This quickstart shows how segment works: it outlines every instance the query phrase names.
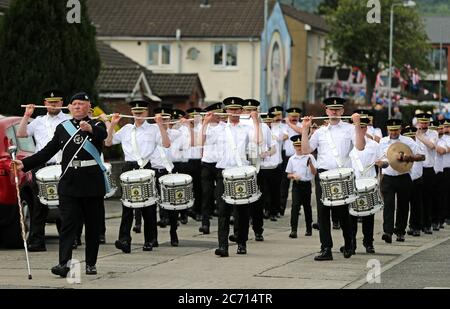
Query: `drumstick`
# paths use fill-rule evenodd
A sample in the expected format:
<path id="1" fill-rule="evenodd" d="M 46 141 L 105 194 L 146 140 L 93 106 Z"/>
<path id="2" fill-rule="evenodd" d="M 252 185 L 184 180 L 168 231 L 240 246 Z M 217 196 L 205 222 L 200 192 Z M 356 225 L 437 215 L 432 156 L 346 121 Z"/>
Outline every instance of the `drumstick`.
<path id="1" fill-rule="evenodd" d="M 68 107 L 60 106 L 62 107 L 56 106 L 47 106 L 39 105 L 35 105 L 34 108 L 41 109 L 53 108 L 62 109 L 68 109 Z M 21 105 L 21 107 L 25 108 L 29 106 L 27 105 Z"/>

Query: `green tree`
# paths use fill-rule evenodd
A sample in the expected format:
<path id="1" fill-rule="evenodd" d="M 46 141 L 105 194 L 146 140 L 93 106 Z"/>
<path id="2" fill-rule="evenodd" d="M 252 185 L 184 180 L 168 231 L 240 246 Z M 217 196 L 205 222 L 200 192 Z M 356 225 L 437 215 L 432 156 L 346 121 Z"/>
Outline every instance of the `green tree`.
<path id="1" fill-rule="evenodd" d="M 317 13 L 320 15 L 325 15 L 332 12 L 332 10 L 333 10 L 337 9 L 339 0 L 324 0 L 318 5 L 317 9 Z"/>
<path id="2" fill-rule="evenodd" d="M 366 1 L 352 0 L 340 0 L 339 5 L 335 11 L 330 11 L 326 18 L 331 30 L 328 38 L 332 50 L 337 56 L 338 64 L 359 67 L 366 76 L 367 83 L 366 94 L 366 99 L 369 104 L 375 84 L 377 75 L 383 69 L 388 68 L 389 58 L 390 14 L 390 8 L 393 3 L 402 3 L 401 1 L 389 0 L 380 0 L 381 6 L 381 23 L 368 23 L 367 18 L 370 8 L 366 7 Z M 393 67 L 402 67 L 405 63 L 423 70 L 428 70 L 430 65 L 426 57 L 431 47 L 428 43 L 422 20 L 415 8 L 400 6 L 394 7 L 393 62 Z"/>
<path id="3" fill-rule="evenodd" d="M 87 14 L 85 0 L 81 0 L 81 23 L 68 23 L 67 16 L 70 9 L 66 7 L 67 1 L 55 0 L 11 0 L 9 8 L 6 12 L 0 26 L 0 112 L 6 114 L 23 114 L 19 106 L 26 103 L 42 103 L 41 93 L 52 87 L 57 87 L 63 91 L 67 97 L 76 91 L 83 90 L 96 97 L 95 83 L 100 69 L 100 60 L 95 43 L 95 28 L 91 23 Z"/>

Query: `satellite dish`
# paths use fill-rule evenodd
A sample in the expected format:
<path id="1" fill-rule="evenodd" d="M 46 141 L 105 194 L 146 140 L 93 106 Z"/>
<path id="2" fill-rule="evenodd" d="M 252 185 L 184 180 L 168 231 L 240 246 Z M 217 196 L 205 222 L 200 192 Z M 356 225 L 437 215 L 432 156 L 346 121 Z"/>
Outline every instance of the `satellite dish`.
<path id="1" fill-rule="evenodd" d="M 200 51 L 194 47 L 190 47 L 192 48 L 188 49 L 187 54 L 187 59 L 194 60 L 196 60 L 198 57 L 198 53 L 199 55 Z"/>

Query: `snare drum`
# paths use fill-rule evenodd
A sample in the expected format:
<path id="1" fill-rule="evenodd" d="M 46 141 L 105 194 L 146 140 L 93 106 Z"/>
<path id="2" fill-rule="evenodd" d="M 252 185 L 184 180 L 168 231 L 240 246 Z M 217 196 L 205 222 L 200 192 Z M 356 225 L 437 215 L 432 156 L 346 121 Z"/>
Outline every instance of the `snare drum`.
<path id="1" fill-rule="evenodd" d="M 349 209 L 349 213 L 353 216 L 359 217 L 368 216 L 373 214 L 377 212 L 383 208 L 383 202 L 380 193 L 377 180 L 374 178 L 361 178 L 356 180 L 356 186 L 358 193 L 358 197 L 355 202 L 351 203 Z"/>
<path id="2" fill-rule="evenodd" d="M 36 172 L 36 182 L 38 186 L 39 192 L 38 196 L 41 203 L 45 205 L 54 206 L 59 205 L 58 186 L 59 181 L 62 170 L 61 165 L 52 165 L 43 168 Z"/>
<path id="3" fill-rule="evenodd" d="M 132 208 L 140 208 L 149 206 L 155 204 L 157 201 L 157 197 L 155 185 L 155 173 L 153 170 L 145 169 L 140 169 L 138 170 L 133 170 L 125 172 L 120 175 L 120 178 L 122 190 L 122 198 L 121 200 L 124 206 Z"/>
<path id="4" fill-rule="evenodd" d="M 117 189 L 115 182 L 112 179 L 112 167 L 110 163 L 105 163 L 107 162 L 103 163 L 106 169 L 106 178 L 109 184 L 110 191 L 106 193 L 104 198 L 109 198 L 113 196 L 116 193 Z"/>
<path id="5" fill-rule="evenodd" d="M 224 193 L 222 197 L 226 203 L 234 205 L 248 204 L 252 203 L 256 201 L 261 197 L 261 193 L 258 188 L 257 181 L 257 172 L 255 167 L 251 166 L 242 166 L 244 167 L 239 167 L 227 169 L 223 170 L 222 175 L 223 175 Z"/>
<path id="6" fill-rule="evenodd" d="M 321 189 L 322 187 L 322 195 L 321 200 L 324 206 L 338 206 L 352 203 L 356 200 L 357 194 L 353 169 L 349 168 L 339 168 L 335 169 L 326 171 L 319 174 Z"/>
<path id="7" fill-rule="evenodd" d="M 160 207 L 167 210 L 183 210 L 192 207 L 194 203 L 193 187 L 192 180 L 192 176 L 185 174 L 170 174 L 159 177 L 160 189 Z"/>

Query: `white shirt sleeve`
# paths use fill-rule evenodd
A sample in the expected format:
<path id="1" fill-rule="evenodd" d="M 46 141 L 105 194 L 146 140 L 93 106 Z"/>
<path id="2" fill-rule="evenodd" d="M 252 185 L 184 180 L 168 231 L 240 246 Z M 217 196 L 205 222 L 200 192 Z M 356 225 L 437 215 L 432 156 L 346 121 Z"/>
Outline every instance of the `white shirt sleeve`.
<path id="1" fill-rule="evenodd" d="M 36 125 L 37 127 L 39 120 L 38 122 L 39 117 L 35 119 L 31 122 L 27 124 L 27 129 L 26 127 L 27 133 L 28 136 L 33 136 L 36 130 Z"/>
<path id="2" fill-rule="evenodd" d="M 286 168 L 285 172 L 287 173 L 291 173 L 295 172 L 293 170 L 293 163 L 292 163 L 294 156 L 293 156 L 289 158 L 288 163 L 286 167 Z"/>
<path id="3" fill-rule="evenodd" d="M 312 152 L 317 149 L 319 142 L 319 134 L 325 133 L 323 131 L 319 129 L 320 130 L 316 130 L 312 135 L 309 140 L 309 143 L 311 151 Z"/>
<path id="4" fill-rule="evenodd" d="M 311 153 L 309 156 L 311 160 L 312 165 L 316 168 L 317 168 L 317 162 L 313 155 Z"/>
<path id="5" fill-rule="evenodd" d="M 113 134 L 112 143 L 114 145 L 122 143 L 122 142 L 125 137 L 126 133 L 128 130 L 128 125 L 126 125 Z M 131 135 L 129 137 L 131 140 Z"/>

